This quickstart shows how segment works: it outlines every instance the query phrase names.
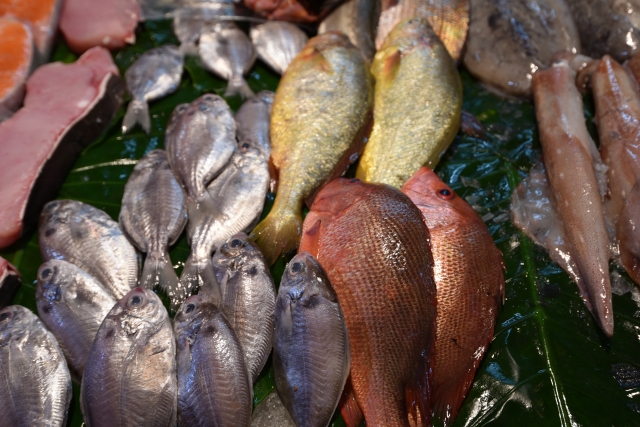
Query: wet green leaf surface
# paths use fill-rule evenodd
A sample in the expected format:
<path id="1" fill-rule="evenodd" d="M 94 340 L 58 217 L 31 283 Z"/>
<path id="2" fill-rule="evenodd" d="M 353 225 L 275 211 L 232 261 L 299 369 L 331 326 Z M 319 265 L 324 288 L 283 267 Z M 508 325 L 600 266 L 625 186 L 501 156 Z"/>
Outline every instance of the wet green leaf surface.
<path id="1" fill-rule="evenodd" d="M 538 247 L 513 227 L 508 212 L 511 192 L 541 154 L 532 104 L 503 100 L 487 92 L 464 71 L 464 108 L 480 119 L 489 133 L 489 141 L 463 136 L 458 137 L 437 168 L 439 175 L 480 213 L 505 257 L 506 299 L 498 319 L 495 336 L 478 371 L 472 387 L 454 426 L 640 426 L 640 388 L 623 389 L 612 374 L 612 365 L 624 363 L 640 366 L 640 293 L 621 270 L 612 264 L 614 288 L 623 295 L 614 295 L 615 335 L 610 340 L 600 332 L 578 295 L 576 287 L 562 270 Z M 176 104 L 191 101 L 206 92 L 223 93 L 226 83 L 205 71 L 197 58 L 187 58 L 182 85 L 176 93 L 151 104 L 152 130 L 148 136 L 137 129 L 125 137 L 120 133 L 123 108 L 109 129 L 82 153 L 59 193 L 58 198 L 80 200 L 103 209 L 116 220 L 125 183 L 137 159 L 150 150 L 163 146 L 163 135 L 168 118 Z M 0 253 L 22 271 L 23 284 L 14 301 L 35 311 L 35 277 L 41 261 L 36 235 L 30 234 L 12 247 Z M 167 21 L 147 22 L 136 44 L 117 53 L 114 59 L 122 72 L 144 51 L 160 44 L 177 42 Z M 278 79 L 264 64 L 258 62 L 247 80 L 254 91 L 276 88 Z M 273 371 L 269 362 L 254 388 L 256 404 L 274 389 Z M 178 275 L 189 251 L 184 235 L 170 253 Z M 69 426 L 80 427 L 82 422 L 78 399 L 79 387 L 75 386 Z M 72 63 L 77 57 L 62 44 L 57 47 L 54 59 Z M 272 270 L 278 284 L 286 261 L 281 258 Z M 228 103 L 235 111 L 241 103 L 240 98 L 229 98 Z M 587 99 L 587 118 L 591 121 L 592 103 Z M 336 415 L 333 426 L 343 426 L 342 420 Z M 265 211 L 273 204 L 269 198 Z"/>

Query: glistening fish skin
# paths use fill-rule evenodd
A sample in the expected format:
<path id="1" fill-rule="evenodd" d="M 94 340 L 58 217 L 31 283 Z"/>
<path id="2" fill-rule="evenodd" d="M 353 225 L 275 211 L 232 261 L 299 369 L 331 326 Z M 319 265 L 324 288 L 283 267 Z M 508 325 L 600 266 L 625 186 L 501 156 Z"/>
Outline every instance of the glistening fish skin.
<path id="1" fill-rule="evenodd" d="M 140 281 L 141 285 L 150 289 L 158 284 L 172 299 L 176 293 L 179 283 L 167 250 L 179 237 L 187 221 L 186 195 L 171 169 L 164 150 L 157 149 L 151 151 L 138 161 L 125 186 L 119 218 L 120 226 L 138 249 L 147 254 L 144 264 Z"/>
<path id="2" fill-rule="evenodd" d="M 429 232 L 419 209 L 400 191 L 385 185 L 363 183 L 357 180 L 335 179 L 320 191 L 305 219 L 302 239 L 299 250 L 310 252 L 323 266 L 340 302 L 347 327 L 351 351 L 351 383 L 357 404 L 364 415 L 368 427 L 409 427 L 408 418 L 416 419 L 416 410 L 421 416 L 420 426 L 430 425 L 431 403 L 431 377 L 436 331 L 436 287 L 433 274 L 433 261 L 429 244 Z"/>
<path id="3" fill-rule="evenodd" d="M 340 398 L 349 373 L 350 359 L 349 341 L 344 317 L 336 296 L 322 267 L 309 253 L 303 252 L 295 256 L 288 265 L 279 288 L 276 309 L 276 327 L 274 349 L 274 372 L 278 393 L 298 427 L 327 427 Z"/>
<path id="4" fill-rule="evenodd" d="M 273 207 L 269 214 L 253 231 L 251 236 L 262 249 L 268 262 L 272 264 L 281 253 L 294 249 L 299 241 L 302 222 L 301 211 L 305 200 L 334 176 L 342 174 L 348 166 L 350 157 L 362 149 L 354 142 L 367 123 L 372 103 L 372 82 L 366 61 L 358 49 L 351 44 L 345 35 L 335 32 L 329 32 L 311 39 L 291 64 L 279 84 L 274 101 L 271 124 L 272 162 L 279 171 L 279 187 Z"/>
<path id="5" fill-rule="evenodd" d="M 250 36 L 256 50 L 258 57 L 278 73 L 283 74 L 286 70 L 293 59 L 304 47 L 308 40 L 306 34 L 295 25 L 287 22 L 279 21 L 270 21 L 251 28 Z"/>
<path id="6" fill-rule="evenodd" d="M 504 283 L 502 255 L 495 245 L 492 237 L 479 215 L 431 170 L 423 167 L 402 187 L 402 191 L 415 203 L 422 213 L 430 232 L 438 300 L 435 360 L 433 382 L 433 412 L 448 424 L 454 420 L 472 382 L 477 368 L 492 338 L 496 319 L 504 294 Z"/>
<path id="7" fill-rule="evenodd" d="M 248 144 L 261 150 L 267 159 L 270 157 L 271 152 L 270 129 L 270 122 L 274 96 L 273 92 L 264 90 L 258 93 L 253 97 L 244 102 L 235 114 L 235 118 L 237 125 L 237 137 L 239 146 L 243 148 L 243 144 Z"/>
<path id="8" fill-rule="evenodd" d="M 31 311 L 21 306 L 13 305 L 0 310 L 0 405 L 2 409 L 0 420 L 0 427 L 60 427 L 65 426 L 72 394 L 70 374 L 63 355 L 54 337 Z"/>
<path id="9" fill-rule="evenodd" d="M 359 164 L 356 176 L 364 181 L 389 184 L 399 189 L 421 166 L 435 167 L 443 153 L 453 140 L 460 126 L 462 102 L 462 85 L 454 63 L 442 44 L 424 19 L 409 19 L 399 23 L 389 35 L 381 49 L 376 55 L 372 67 L 372 72 L 376 80 L 374 110 L 375 121 L 371 135 Z"/>
<path id="10" fill-rule="evenodd" d="M 243 233 L 239 233 L 229 239 L 215 254 L 212 261 L 217 280 L 220 285 L 220 301 L 218 305 L 236 334 L 245 355 L 245 364 L 249 373 L 252 383 L 256 380 L 267 360 L 272 348 L 275 318 L 275 306 L 276 294 L 274 284 L 267 264 L 257 245 L 248 240 L 247 235 Z"/>
<path id="11" fill-rule="evenodd" d="M 85 423 L 89 427 L 172 427 L 176 425 L 177 403 L 176 354 L 173 330 L 167 311 L 153 291 L 137 287 L 120 300 L 111 310 L 102 323 L 92 346 L 82 383 L 80 400 Z"/>
<path id="12" fill-rule="evenodd" d="M 161 98 L 175 91 L 180 84 L 184 61 L 182 53 L 173 45 L 166 45 L 146 51 L 125 71 L 125 79 L 128 91 L 133 98 L 127 107 L 127 111 L 123 120 L 122 131 L 127 134 L 138 122 L 145 132 L 149 134 L 151 125 L 148 107 L 148 102 Z"/>
<path id="13" fill-rule="evenodd" d="M 252 406 L 252 390 L 241 346 L 233 330 L 220 310 L 207 298 L 197 295 L 186 300 L 175 317 L 175 332 L 178 349 L 178 380 L 179 424 L 183 426 L 202 427 L 245 427 L 250 425 Z"/>
<path id="14" fill-rule="evenodd" d="M 40 216 L 39 231 L 39 243 L 43 260 L 60 259 L 74 264 L 95 278 L 106 287 L 115 299 L 119 299 L 137 285 L 139 264 L 138 255 L 115 221 L 103 211 L 82 202 L 70 200 L 55 200 L 46 204 Z"/>
<path id="15" fill-rule="evenodd" d="M 212 72 L 227 80 L 228 84 L 224 96 L 238 95 L 248 98 L 254 95 L 243 76 L 252 68 L 256 58 L 255 50 L 248 36 L 232 22 L 226 21 L 218 21 L 205 28 L 200 36 L 199 49 L 199 54 L 204 66 Z"/>
<path id="16" fill-rule="evenodd" d="M 56 338 L 65 356 L 74 379 L 80 383 L 89 353 L 97 332 L 104 319 L 116 302 L 103 285 L 84 271 L 74 265 L 62 260 L 50 260 L 41 265 L 38 271 L 36 294 L 36 302 L 39 315 L 43 322 Z"/>

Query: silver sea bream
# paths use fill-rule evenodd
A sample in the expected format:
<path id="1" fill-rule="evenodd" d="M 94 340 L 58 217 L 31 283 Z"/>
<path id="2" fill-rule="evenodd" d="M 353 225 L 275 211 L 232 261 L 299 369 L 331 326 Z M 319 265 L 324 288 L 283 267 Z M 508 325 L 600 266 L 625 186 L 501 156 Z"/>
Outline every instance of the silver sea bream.
<path id="1" fill-rule="evenodd" d="M 292 60 L 304 47 L 308 40 L 307 35 L 299 28 L 295 25 L 287 22 L 279 21 L 270 21 L 253 27 L 250 31 L 250 36 L 256 50 L 258 57 L 279 74 L 283 74 Z"/>
<path id="2" fill-rule="evenodd" d="M 237 137 L 240 148 L 246 143 L 260 149 L 268 160 L 271 152 L 270 129 L 271 112 L 275 93 L 265 90 L 258 93 L 244 102 L 235 114 L 235 118 L 237 125 Z"/>

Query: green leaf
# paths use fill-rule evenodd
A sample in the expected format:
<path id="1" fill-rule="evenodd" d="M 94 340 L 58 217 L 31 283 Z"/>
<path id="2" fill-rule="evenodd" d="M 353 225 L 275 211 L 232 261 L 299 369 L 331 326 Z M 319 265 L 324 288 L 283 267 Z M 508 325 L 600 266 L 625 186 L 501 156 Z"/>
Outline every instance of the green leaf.
<path id="1" fill-rule="evenodd" d="M 462 135 L 458 137 L 437 168 L 439 175 L 480 213 L 504 256 L 506 287 L 506 300 L 498 319 L 494 338 L 478 370 L 474 383 L 454 426 L 625 426 L 640 425 L 640 388 L 623 389 L 612 375 L 612 366 L 621 362 L 640 366 L 640 293 L 620 268 L 612 264 L 617 284 L 626 286 L 632 294 L 614 295 L 616 331 L 611 340 L 600 332 L 567 274 L 551 261 L 545 252 L 514 228 L 508 215 L 511 192 L 541 154 L 533 109 L 530 103 L 505 100 L 489 93 L 463 70 L 464 108 L 481 119 L 490 136 L 488 142 Z M 223 93 L 226 83 L 207 72 L 197 58 L 187 58 L 182 84 L 177 92 L 150 105 L 153 131 L 147 136 L 139 128 L 124 137 L 121 133 L 122 108 L 113 124 L 84 151 L 69 174 L 58 196 L 90 203 L 117 218 L 125 183 L 137 159 L 150 150 L 163 146 L 163 135 L 169 116 L 177 104 L 191 101 L 206 92 Z M 41 260 L 36 234 L 30 234 L 0 253 L 22 271 L 23 283 L 14 301 L 35 311 L 35 278 Z M 125 48 L 114 56 L 121 73 L 145 50 L 166 43 L 177 43 L 169 21 L 153 21 L 143 24 L 136 45 Z M 247 78 L 253 91 L 276 88 L 279 78 L 262 63 L 257 63 Z M 255 405 L 274 389 L 273 370 L 269 361 L 254 387 Z M 184 235 L 170 252 L 179 275 L 189 252 Z M 74 399 L 70 408 L 69 426 L 81 427 L 82 419 L 78 402 L 79 387 L 74 386 Z M 55 48 L 54 59 L 71 62 L 77 58 L 63 42 Z M 271 271 L 278 285 L 285 265 L 285 259 L 280 259 Z M 595 132 L 592 101 L 585 99 L 590 131 Z M 242 101 L 236 97 L 228 100 L 231 107 L 236 110 Z M 332 426 L 344 426 L 342 419 L 336 414 Z M 270 209 L 274 197 L 269 195 L 263 216 Z"/>

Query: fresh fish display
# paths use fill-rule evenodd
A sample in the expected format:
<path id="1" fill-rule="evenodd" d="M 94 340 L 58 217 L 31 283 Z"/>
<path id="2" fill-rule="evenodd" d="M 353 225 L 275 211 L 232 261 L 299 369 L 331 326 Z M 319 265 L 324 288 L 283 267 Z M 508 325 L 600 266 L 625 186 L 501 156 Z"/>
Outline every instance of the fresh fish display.
<path id="1" fill-rule="evenodd" d="M 375 41 L 376 47 L 380 49 L 388 36 L 398 23 L 409 18 L 425 18 L 434 32 L 442 42 L 453 59 L 457 62 L 460 58 L 467 36 L 470 18 L 470 0 L 381 0 L 381 9 Z"/>
<path id="2" fill-rule="evenodd" d="M 253 97 L 245 101 L 235 114 L 235 118 L 237 126 L 237 137 L 239 146 L 244 148 L 244 144 L 248 144 L 262 151 L 267 160 L 271 155 L 270 124 L 271 114 L 274 96 L 273 92 L 264 90 L 258 93 Z"/>
<path id="3" fill-rule="evenodd" d="M 112 309 L 116 302 L 104 286 L 84 271 L 72 264 L 65 261 L 53 259 L 44 263 L 38 270 L 36 294 L 36 302 L 39 315 L 43 322 L 56 338 L 68 363 L 72 378 L 80 382 L 84 371 L 91 347 L 99 328 L 107 314 Z"/>
<path id="4" fill-rule="evenodd" d="M 85 271 L 105 286 L 114 298 L 120 299 L 138 284 L 138 257 L 134 249 L 115 222 L 103 211 L 82 202 L 70 200 L 55 200 L 45 205 L 41 215 L 38 235 L 41 254 L 44 261 L 55 259 L 68 261 Z"/>
<path id="5" fill-rule="evenodd" d="M 293 59 L 304 47 L 308 40 L 307 35 L 295 25 L 287 22 L 270 21 L 251 28 L 250 35 L 251 39 L 256 50 L 257 56 L 279 74 L 283 74 Z"/>
<path id="6" fill-rule="evenodd" d="M 177 406 L 176 351 L 173 329 L 167 311 L 153 291 L 140 288 L 136 288 L 119 300 L 107 315 L 99 329 L 90 352 L 82 382 L 80 401 L 85 423 L 89 427 L 171 427 L 176 426 Z"/>
<path id="7" fill-rule="evenodd" d="M 183 189 L 177 181 L 170 167 L 165 150 L 156 149 L 151 151 L 138 161 L 125 186 L 119 218 L 120 226 L 138 249 L 147 254 L 139 283 L 144 287 L 151 289 L 157 284 L 172 298 L 179 286 L 178 279 L 168 253 L 169 246 L 173 245 L 182 232 L 187 221 L 186 196 Z"/>
<path id="8" fill-rule="evenodd" d="M 214 295 L 220 302 L 218 306 L 228 320 L 230 327 L 234 330 L 245 355 L 245 364 L 253 384 L 266 363 L 272 347 L 275 321 L 275 310 L 276 292 L 269 268 L 259 248 L 248 239 L 246 234 L 239 233 L 229 239 L 215 254 L 212 261 L 217 280 L 220 285 L 219 296 Z"/>
<path id="9" fill-rule="evenodd" d="M 363 183 L 354 179 L 336 179 L 319 192 L 304 222 L 304 229 L 299 251 L 309 251 L 323 266 L 340 302 L 349 335 L 351 354 L 351 388 L 355 399 L 348 400 L 350 406 L 341 408 L 343 415 L 360 407 L 368 427 L 409 427 L 408 418 L 422 426 L 430 425 L 431 405 L 430 398 L 431 380 L 436 332 L 436 287 L 433 274 L 433 261 L 429 244 L 430 235 L 419 209 L 400 191 L 385 185 Z M 351 419 L 348 425 L 358 426 L 359 420 Z"/>
<path id="10" fill-rule="evenodd" d="M 169 162 L 180 184 L 185 188 L 187 195 L 187 208 L 189 220 L 187 230 L 191 252 L 182 273 L 180 286 L 177 290 L 174 300 L 179 305 L 194 289 L 205 283 L 214 283 L 215 279 L 210 260 L 214 247 L 208 242 L 199 241 L 206 236 L 206 230 L 216 221 L 222 219 L 224 215 L 217 206 L 206 188 L 223 169 L 236 149 L 236 125 L 231 111 L 225 100 L 214 94 L 205 94 L 189 104 L 178 105 L 172 114 L 167 127 L 165 142 Z"/>
<path id="11" fill-rule="evenodd" d="M 273 207 L 269 214 L 253 231 L 251 235 L 261 248 L 268 262 L 272 264 L 279 255 L 295 248 L 300 238 L 302 221 L 301 212 L 304 202 L 320 187 L 345 171 L 354 155 L 362 149 L 357 138 L 368 122 L 372 103 L 372 80 L 368 70 L 368 65 L 359 51 L 344 34 L 331 32 L 312 38 L 290 65 L 280 82 L 275 96 L 271 119 L 272 162 L 279 171 L 279 187 Z"/>
<path id="12" fill-rule="evenodd" d="M 580 54 L 580 44 L 579 35 L 569 9 L 564 0 L 517 0 L 511 1 L 471 0 L 471 18 L 468 39 L 463 60 L 465 66 L 471 74 L 496 91 L 519 97 L 531 97 L 532 76 L 539 69 L 543 69 L 551 65 L 553 55 L 560 51 Z"/>
<path id="13" fill-rule="evenodd" d="M 109 126 L 121 104 L 124 86 L 109 52 L 101 48 L 95 48 L 85 53 L 74 64 L 52 63 L 38 68 L 27 81 L 24 106 L 9 119 L 0 124 L 0 180 L 13 184 L 0 186 L 0 197 L 13 202 L 3 204 L 0 210 L 0 247 L 9 246 L 22 235 L 23 227 L 33 228 L 45 203 L 56 196 L 67 174 L 84 148 L 96 138 Z"/>
<path id="14" fill-rule="evenodd" d="M 66 426 L 67 415 L 72 395 L 71 380 L 69 371 L 63 355 L 54 337 L 31 311 L 21 306 L 13 305 L 0 310 L 0 394 L 0 404 L 3 408 L 0 426 L 5 427 L 25 426 L 36 427 L 61 427 Z"/>
<path id="15" fill-rule="evenodd" d="M 345 320 L 336 295 L 324 271 L 316 259 L 307 252 L 302 252 L 295 256 L 286 268 L 279 288 L 276 309 L 276 324 L 274 348 L 274 369 L 276 386 L 279 394 L 297 426 L 310 426 L 327 427 L 338 404 L 349 373 L 350 359 L 350 349 Z"/>
<path id="16" fill-rule="evenodd" d="M 365 181 L 389 184 L 399 189 L 421 166 L 435 167 L 443 153 L 453 140 L 460 127 L 462 100 L 462 85 L 455 66 L 445 48 L 430 28 L 427 20 L 415 18 L 403 21 L 390 33 L 381 49 L 376 55 L 372 67 L 372 73 L 375 79 L 374 126 L 355 175 Z"/>
<path id="17" fill-rule="evenodd" d="M 202 31 L 199 41 L 198 52 L 205 68 L 229 82 L 224 97 L 238 95 L 247 98 L 254 96 L 254 94 L 243 77 L 255 63 L 256 53 L 250 38 L 231 21 L 221 21 L 210 24 Z"/>
<path id="18" fill-rule="evenodd" d="M 515 224 L 538 243 L 544 245 L 554 259 L 563 258 L 559 263 L 576 282 L 583 300 L 606 335 L 613 336 L 613 315 L 609 274 L 609 242 L 604 217 L 602 201 L 606 186 L 605 167 L 587 130 L 583 112 L 582 98 L 575 85 L 575 74 L 565 60 L 556 63 L 550 68 L 535 74 L 533 80 L 533 91 L 548 186 L 548 191 L 544 187 L 544 181 L 538 172 L 534 182 L 523 181 L 512 196 L 512 211 Z M 548 233 L 560 234 L 562 240 L 547 241 Z M 548 232 L 543 229 L 544 222 L 549 222 L 554 227 Z M 545 202 L 542 198 L 545 194 L 550 196 Z M 555 225 L 554 215 L 561 225 Z M 538 215 L 539 210 L 546 211 Z"/>
<path id="19" fill-rule="evenodd" d="M 34 66 L 35 54 L 35 47 L 32 32 L 27 24 L 10 17 L 0 17 L 0 55 L 2 55 L 2 71 L 0 75 L 0 122 L 10 117 L 22 104 L 25 93 L 25 83 Z"/>
<path id="20" fill-rule="evenodd" d="M 0 257 L 0 310 L 10 304 L 21 284 L 21 279 L 20 274 L 16 268 L 4 258 Z"/>
<path id="21" fill-rule="evenodd" d="M 178 312 L 175 319 L 175 333 L 178 350 L 178 397 L 179 425 L 196 427 L 203 426 L 223 426 L 246 427 L 250 426 L 252 406 L 252 388 L 244 361 L 242 348 L 233 329 L 220 310 L 211 301 L 197 294 L 187 299 Z"/>
<path id="22" fill-rule="evenodd" d="M 471 385 L 477 368 L 492 338 L 497 315 L 504 296 L 504 283 L 502 255 L 495 245 L 492 237 L 480 216 L 430 169 L 423 166 L 401 189 L 420 209 L 429 229 L 434 263 L 434 273 L 437 290 L 437 317 L 435 357 L 432 398 L 434 411 L 448 425 L 455 419 L 463 400 Z"/>
<path id="23" fill-rule="evenodd" d="M 111 50 L 120 49 L 129 44 L 135 43 L 135 30 L 142 14 L 139 0 L 64 0 L 60 20 L 60 29 L 69 47 L 76 53 L 81 53 L 93 47 L 100 46 Z"/>
<path id="24" fill-rule="evenodd" d="M 151 126 L 148 106 L 148 102 L 161 98 L 175 91 L 179 86 L 183 70 L 184 59 L 182 54 L 174 45 L 163 45 L 163 46 L 146 51 L 124 72 L 128 91 L 133 96 L 123 120 L 122 131 L 126 133 L 139 123 L 145 132 L 149 134 Z"/>
<path id="25" fill-rule="evenodd" d="M 212 22 L 217 16 L 230 16 L 234 15 L 233 1 L 221 0 L 223 1 L 186 2 L 182 2 L 182 8 L 177 11 L 174 15 L 173 24 L 173 29 L 176 36 L 180 42 L 180 50 L 183 54 L 198 55 L 197 43 L 208 22 Z"/>

